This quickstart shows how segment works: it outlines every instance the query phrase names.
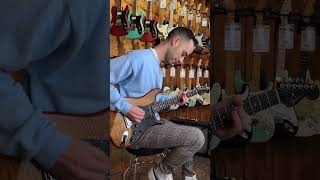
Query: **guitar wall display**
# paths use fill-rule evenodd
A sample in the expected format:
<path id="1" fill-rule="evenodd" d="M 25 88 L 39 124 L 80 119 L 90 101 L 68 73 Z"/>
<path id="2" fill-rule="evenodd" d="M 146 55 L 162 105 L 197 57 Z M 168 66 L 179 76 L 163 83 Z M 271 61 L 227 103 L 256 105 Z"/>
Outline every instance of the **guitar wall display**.
<path id="1" fill-rule="evenodd" d="M 147 18 L 144 22 L 144 33 L 140 40 L 144 42 L 153 42 L 157 37 L 158 33 L 156 27 L 156 22 L 154 18 L 152 20 L 152 0 L 148 0 L 147 10 L 146 17 Z"/>

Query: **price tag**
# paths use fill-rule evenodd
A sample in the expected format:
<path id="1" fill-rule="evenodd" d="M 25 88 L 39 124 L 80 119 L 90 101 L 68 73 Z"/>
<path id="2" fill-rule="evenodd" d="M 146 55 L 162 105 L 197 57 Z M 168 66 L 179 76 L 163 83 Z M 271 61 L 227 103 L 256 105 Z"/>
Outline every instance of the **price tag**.
<path id="1" fill-rule="evenodd" d="M 195 69 L 191 69 L 189 72 L 189 78 L 194 78 L 195 73 L 194 70 Z"/>
<path id="2" fill-rule="evenodd" d="M 171 0 L 170 3 L 170 10 L 175 10 L 176 8 L 176 0 Z"/>
<path id="3" fill-rule="evenodd" d="M 185 78 L 186 76 L 186 72 L 184 68 L 181 68 L 180 71 L 180 78 Z"/>
<path id="4" fill-rule="evenodd" d="M 170 72 L 170 77 L 175 77 L 175 71 L 176 73 L 175 67 L 171 67 Z"/>
<path id="5" fill-rule="evenodd" d="M 303 32 L 302 30 L 301 37 L 301 51 L 313 51 L 315 50 L 316 42 L 316 32 L 314 27 L 312 27 L 308 26 Z"/>
<path id="6" fill-rule="evenodd" d="M 224 49 L 228 51 L 240 51 L 241 45 L 241 31 L 240 24 L 238 23 L 228 23 L 230 24 L 226 24 L 225 26 Z"/>
<path id="7" fill-rule="evenodd" d="M 162 67 L 163 78 L 164 77 L 166 77 L 166 68 Z"/>
<path id="8" fill-rule="evenodd" d="M 161 0 L 160 3 L 160 8 L 162 9 L 166 8 L 166 0 Z"/>
<path id="9" fill-rule="evenodd" d="M 205 27 L 207 26 L 207 19 L 205 18 L 203 18 L 202 22 L 202 26 Z"/>
<path id="10" fill-rule="evenodd" d="M 193 13 L 189 13 L 188 16 L 188 20 L 193 20 Z"/>
<path id="11" fill-rule="evenodd" d="M 287 24 L 289 25 L 284 25 L 279 27 L 279 42 L 278 42 L 280 50 L 281 49 L 293 49 L 294 45 L 294 25 L 292 24 Z"/>
<path id="12" fill-rule="evenodd" d="M 200 23 L 201 21 L 201 17 L 202 16 L 198 15 L 196 17 L 196 23 Z"/>
<path id="13" fill-rule="evenodd" d="M 209 78 L 209 70 L 205 70 L 204 73 L 204 78 Z"/>
<path id="14" fill-rule="evenodd" d="M 117 15 L 121 15 L 123 13 L 121 12 L 117 12 Z"/>
<path id="15" fill-rule="evenodd" d="M 268 25 L 260 25 L 253 29 L 253 43 L 252 41 L 253 47 L 252 45 L 253 52 L 269 52 L 269 48 L 270 34 L 270 26 Z"/>
<path id="16" fill-rule="evenodd" d="M 182 17 L 186 16 L 186 9 L 185 5 L 182 9 L 181 7 L 181 16 L 184 16 Z"/>
<path id="17" fill-rule="evenodd" d="M 197 70 L 197 77 L 202 77 L 202 70 L 203 69 L 199 68 Z"/>

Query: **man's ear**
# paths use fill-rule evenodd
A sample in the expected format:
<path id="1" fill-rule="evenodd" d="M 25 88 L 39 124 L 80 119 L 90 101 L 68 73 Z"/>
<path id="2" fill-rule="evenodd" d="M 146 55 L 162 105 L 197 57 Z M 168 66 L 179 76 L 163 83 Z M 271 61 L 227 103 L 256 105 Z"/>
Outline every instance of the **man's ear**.
<path id="1" fill-rule="evenodd" d="M 173 47 L 177 45 L 177 43 L 178 45 L 181 40 L 179 36 L 176 36 L 172 38 L 171 43 L 172 48 Z"/>

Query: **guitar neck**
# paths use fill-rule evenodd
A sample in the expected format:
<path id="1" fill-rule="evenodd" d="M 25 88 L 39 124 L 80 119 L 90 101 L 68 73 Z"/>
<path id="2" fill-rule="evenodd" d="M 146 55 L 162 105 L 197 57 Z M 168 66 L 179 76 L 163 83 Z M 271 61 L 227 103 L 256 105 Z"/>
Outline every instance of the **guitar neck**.
<path id="1" fill-rule="evenodd" d="M 146 16 L 150 21 L 151 19 L 151 13 L 150 13 L 152 5 L 151 7 L 151 1 L 148 1 L 147 9 Z"/>
<path id="2" fill-rule="evenodd" d="M 181 97 L 177 96 L 175 97 L 174 97 L 168 100 L 156 103 L 157 104 L 152 105 L 152 107 L 151 107 L 153 112 L 157 113 L 163 111 L 173 105 L 175 105 L 179 104 L 180 100 L 180 98 Z M 186 96 L 189 98 L 197 94 L 198 94 L 198 90 L 196 89 L 193 90 L 186 93 Z"/>
<path id="3" fill-rule="evenodd" d="M 252 96 L 243 101 L 243 107 L 244 109 L 250 116 L 255 114 L 266 109 L 276 105 L 280 103 L 280 100 L 278 92 L 275 88 L 274 90 L 270 90 L 258 95 L 254 96 Z M 213 124 L 215 130 L 219 128 L 227 127 L 231 127 L 230 126 L 232 122 L 231 118 L 231 114 L 235 109 L 236 108 L 232 105 L 228 105 L 228 106 L 219 107 L 214 109 L 214 112 L 211 117 Z"/>
<path id="4" fill-rule="evenodd" d="M 312 52 L 302 51 L 300 51 L 300 56 L 299 60 L 300 58 L 299 65 L 299 73 L 298 78 L 302 79 L 303 80 L 307 79 L 306 78 L 306 73 L 309 66 L 310 61 L 312 54 Z"/>

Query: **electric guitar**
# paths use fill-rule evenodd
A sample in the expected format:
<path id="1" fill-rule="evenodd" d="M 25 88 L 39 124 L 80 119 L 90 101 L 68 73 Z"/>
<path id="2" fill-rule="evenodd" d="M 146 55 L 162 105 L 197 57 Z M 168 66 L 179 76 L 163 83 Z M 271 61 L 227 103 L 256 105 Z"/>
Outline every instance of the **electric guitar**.
<path id="1" fill-rule="evenodd" d="M 202 4 L 200 3 L 199 2 L 196 12 L 196 18 L 195 33 L 195 37 L 198 43 L 198 47 L 202 47 L 201 48 L 203 47 L 202 41 L 203 33 L 200 33 L 200 28 L 202 20 L 201 12 L 200 12 Z"/>
<path id="2" fill-rule="evenodd" d="M 319 89 L 312 83 L 301 82 L 298 83 L 294 82 L 281 82 L 278 88 L 261 93 L 257 95 L 251 96 L 243 101 L 243 107 L 246 112 L 251 116 L 268 109 L 281 103 L 285 104 L 286 106 L 290 107 L 298 103 L 302 98 L 307 97 L 312 99 L 319 96 Z M 218 105 L 213 107 L 211 116 L 210 121 L 213 132 L 220 128 L 227 128 L 232 126 L 231 113 L 236 108 L 232 105 L 224 106 Z M 228 145 L 232 145 L 237 144 L 233 141 L 227 140 L 223 142 L 222 141 L 221 146 Z M 247 122 L 244 124 L 248 124 Z"/>
<path id="3" fill-rule="evenodd" d="M 156 27 L 158 31 L 158 36 L 160 39 L 161 40 L 165 40 L 167 38 L 168 34 L 168 21 L 165 20 L 165 10 L 166 6 L 161 6 L 160 2 L 159 4 L 159 8 L 160 6 L 159 13 L 159 23 L 158 21 Z M 165 2 L 162 4 L 166 5 L 166 0 L 162 0 Z"/>
<path id="4" fill-rule="evenodd" d="M 132 123 L 129 119 L 120 113 L 112 111 L 110 113 L 110 136 L 112 141 L 115 146 L 120 148 L 123 147 L 128 147 L 137 140 L 138 136 L 145 132 L 148 128 L 160 122 L 155 118 L 155 114 L 169 108 L 171 105 L 178 104 L 180 100 L 178 96 L 162 102 L 155 102 L 155 98 L 160 91 L 160 89 L 153 89 L 147 94 L 140 98 L 125 98 L 129 103 L 133 105 L 138 106 L 145 111 L 145 115 L 141 122 L 137 124 Z M 209 90 L 207 87 L 199 87 L 185 94 L 187 97 L 191 97 L 197 94 L 201 94 Z"/>
<path id="5" fill-rule="evenodd" d="M 115 36 L 124 36 L 128 34 L 130 26 L 130 24 L 128 20 L 128 16 L 129 10 L 128 5 L 127 5 L 124 10 L 121 10 L 121 0 L 117 0 L 117 6 L 112 7 L 111 11 L 112 13 L 111 25 L 110 30 L 110 34 L 114 35 Z"/>
<path id="6" fill-rule="evenodd" d="M 170 7 L 169 22 L 168 27 L 167 32 L 168 30 L 167 34 L 169 34 L 174 28 L 179 27 L 173 22 L 174 20 L 174 15 L 176 11 L 176 1 L 178 0 L 170 0 Z"/>
<path id="7" fill-rule="evenodd" d="M 134 0 L 133 3 L 133 11 L 130 11 L 128 17 L 130 24 L 130 28 L 128 34 L 126 36 L 127 39 L 136 39 L 140 38 L 143 34 L 144 32 L 144 28 L 143 24 L 144 20 L 144 14 L 141 10 L 140 15 L 137 15 L 136 13 L 137 5 L 136 1 L 138 0 Z"/>
<path id="8" fill-rule="evenodd" d="M 66 114 L 56 113 L 47 113 L 48 118 L 54 122 L 58 130 L 63 133 L 73 138 L 80 139 L 84 140 L 98 147 L 108 155 L 109 151 L 108 125 L 108 114 L 107 109 L 98 113 L 83 115 Z M 0 164 L 1 162 L 0 175 L 1 179 L 16 180 L 42 180 L 46 178 L 52 177 L 49 173 L 44 171 L 41 167 L 34 163 L 21 161 L 12 157 L 0 155 Z M 50 142 L 50 139 L 47 140 Z"/>
<path id="9" fill-rule="evenodd" d="M 144 33 L 142 37 L 139 39 L 143 42 L 153 42 L 157 37 L 157 31 L 155 25 L 155 20 L 151 18 L 152 0 L 148 1 L 147 13 L 146 15 L 148 19 L 144 21 Z"/>

